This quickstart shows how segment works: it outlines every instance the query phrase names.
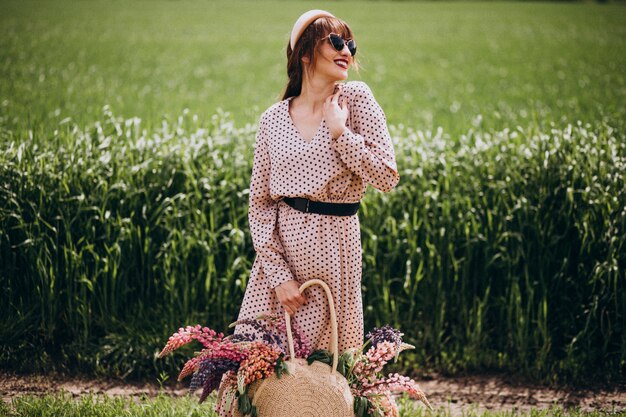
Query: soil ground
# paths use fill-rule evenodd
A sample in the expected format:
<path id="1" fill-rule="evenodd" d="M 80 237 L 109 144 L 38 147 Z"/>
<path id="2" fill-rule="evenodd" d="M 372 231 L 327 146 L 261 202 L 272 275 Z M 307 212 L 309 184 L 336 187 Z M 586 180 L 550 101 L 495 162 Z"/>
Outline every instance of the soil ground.
<path id="1" fill-rule="evenodd" d="M 472 409 L 478 410 L 505 411 L 516 409 L 523 412 L 532 408 L 546 409 L 554 405 L 570 408 L 576 407 L 586 411 L 599 410 L 605 411 L 609 414 L 626 411 L 626 386 L 617 386 L 606 389 L 556 389 L 521 383 L 512 382 L 504 376 L 484 376 L 450 378 L 436 377 L 418 382 L 435 408 L 443 407 L 449 409 L 452 415 L 460 415 L 465 411 Z M 112 379 L 100 379 L 43 375 L 21 375 L 0 371 L 0 395 L 7 403 L 13 397 L 27 394 L 40 395 L 64 391 L 76 396 L 87 394 L 104 394 L 110 396 L 124 396 L 129 397 L 154 396 L 161 392 L 174 396 L 183 396 L 188 394 L 185 383 L 167 383 L 162 389 L 157 382 L 141 383 L 128 383 Z"/>

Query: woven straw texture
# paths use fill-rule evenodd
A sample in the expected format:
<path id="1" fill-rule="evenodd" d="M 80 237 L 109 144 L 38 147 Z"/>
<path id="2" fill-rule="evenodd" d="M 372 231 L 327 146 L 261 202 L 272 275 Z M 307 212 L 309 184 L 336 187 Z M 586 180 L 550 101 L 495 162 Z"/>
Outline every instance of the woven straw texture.
<path id="1" fill-rule="evenodd" d="M 288 346 L 290 353 L 290 359 L 285 362 L 288 368 L 289 373 L 283 375 L 279 378 L 274 374 L 267 378 L 252 384 L 248 392 L 252 397 L 252 404 L 256 406 L 258 417 L 353 417 L 353 397 L 348 383 L 344 376 L 336 370 L 338 361 L 337 324 L 332 294 L 326 283 L 318 279 L 312 279 L 301 285 L 300 292 L 304 291 L 308 286 L 316 284 L 323 287 L 327 295 L 330 308 L 332 334 L 329 347 L 333 357 L 333 366 L 317 361 L 308 366 L 306 359 L 295 358 L 289 314 L 285 314 Z M 235 403 L 232 410 L 232 416 L 241 417 Z"/>
<path id="2" fill-rule="evenodd" d="M 339 373 L 332 373 L 329 365 L 316 361 L 309 366 L 305 360 L 297 359 L 293 361 L 287 361 L 290 373 L 289 375 L 284 375 L 279 379 L 273 376 L 261 382 L 253 397 L 253 403 L 257 408 L 259 417 L 279 417 L 296 416 L 319 417 L 353 417 L 353 398 L 347 380 Z"/>

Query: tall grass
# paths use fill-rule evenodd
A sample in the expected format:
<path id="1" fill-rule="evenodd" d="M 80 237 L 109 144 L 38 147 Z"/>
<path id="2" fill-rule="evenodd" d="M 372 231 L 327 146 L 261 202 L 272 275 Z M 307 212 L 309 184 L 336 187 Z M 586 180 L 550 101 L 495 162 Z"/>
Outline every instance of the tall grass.
<path id="1" fill-rule="evenodd" d="M 457 141 L 440 131 L 432 134 L 407 129 L 396 132 L 403 159 L 403 182 L 396 195 L 386 202 L 381 197 L 373 203 L 372 219 L 379 219 L 366 234 L 364 250 L 378 266 L 370 271 L 371 305 L 386 307 L 372 309 L 377 322 L 396 322 L 412 328 L 424 359 L 433 359 L 444 369 L 483 367 L 516 371 L 542 379 L 580 381 L 590 377 L 609 379 L 612 371 L 624 372 L 626 345 L 625 326 L 626 298 L 624 292 L 626 271 L 626 146 L 621 125 L 617 129 L 601 122 L 593 126 L 580 122 L 542 132 L 533 126 L 491 133 L 481 130 L 479 117 L 475 127 Z"/>
<path id="2" fill-rule="evenodd" d="M 10 362 L 25 343 L 33 343 L 50 355 L 68 361 L 67 351 L 75 352 L 73 345 L 83 346 L 96 338 L 97 345 L 120 359 L 142 345 L 142 339 L 156 333 L 161 337 L 150 339 L 150 349 L 162 344 L 164 335 L 185 321 L 208 321 L 217 327 L 224 327 L 231 321 L 234 302 L 242 293 L 251 261 L 245 206 L 247 201 L 246 174 L 249 169 L 249 142 L 240 140 L 251 136 L 250 126 L 236 130 L 222 117 L 215 115 L 209 126 L 201 127 L 194 117 L 181 117 L 172 126 L 165 121 L 159 130 L 151 133 L 142 130 L 138 119 L 117 120 L 106 110 L 104 121 L 83 132 L 72 124 L 62 124 L 45 147 L 26 142 L 9 144 L 1 161 L 0 216 L 0 272 L 3 290 L 9 301 L 0 307 L 3 319 L 4 361 Z M 111 351 L 126 345 L 123 338 L 134 334 L 137 339 L 118 355 Z M 99 360 L 97 351 L 77 362 Z M 108 340 L 120 331 L 125 337 Z"/>
<path id="3" fill-rule="evenodd" d="M 364 261 L 363 284 L 367 328 L 385 323 L 400 326 L 418 350 L 404 366 L 413 367 L 417 361 L 451 372 L 466 369 L 508 369 L 542 380 L 576 381 L 620 378 L 626 365 L 626 250 L 626 149 L 623 125 L 569 123 L 543 132 L 533 126 L 493 132 L 483 129 L 477 117 L 475 126 L 459 138 L 449 138 L 443 131 L 423 132 L 400 126 L 392 129 L 402 180 L 389 195 L 368 190 L 361 213 Z M 19 142 L 6 137 L 0 148 L 0 286 L 7 302 L 0 304 L 0 366 L 27 369 L 56 367 L 138 377 L 178 368 L 173 359 L 163 363 L 152 360 L 170 332 L 182 324 L 204 323 L 219 329 L 235 319 L 254 255 L 247 224 L 247 200 L 254 126 L 236 127 L 228 115 L 219 114 L 204 123 L 187 112 L 174 120 L 164 119 L 159 129 L 145 130 L 139 120 L 116 117 L 106 107 L 101 121 L 84 130 L 67 120 L 52 135 Z"/>

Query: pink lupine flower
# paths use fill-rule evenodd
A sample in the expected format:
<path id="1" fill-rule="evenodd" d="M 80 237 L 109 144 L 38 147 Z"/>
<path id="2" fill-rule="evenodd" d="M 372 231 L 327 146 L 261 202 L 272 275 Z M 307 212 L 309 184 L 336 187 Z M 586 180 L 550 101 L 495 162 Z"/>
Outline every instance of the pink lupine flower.
<path id="1" fill-rule="evenodd" d="M 380 343 L 374 347 L 372 347 L 366 352 L 366 356 L 370 362 L 380 364 L 384 366 L 390 359 L 394 357 L 395 353 L 396 347 L 394 343 L 387 341 L 385 341 Z"/>
<path id="2" fill-rule="evenodd" d="M 395 343 L 388 341 L 383 341 L 372 347 L 356 361 L 352 372 L 362 386 L 370 382 L 376 379 L 376 374 L 380 372 L 386 363 L 395 356 Z"/>
<path id="3" fill-rule="evenodd" d="M 422 401 L 428 408 L 432 410 L 432 407 L 423 392 L 415 381 L 408 377 L 395 373 L 388 376 L 389 377 L 370 383 L 365 383 L 362 391 L 364 395 L 382 393 L 389 391 L 396 392 L 406 392 L 413 398 Z"/>
<path id="4" fill-rule="evenodd" d="M 399 412 L 398 407 L 393 397 L 390 392 L 386 392 L 383 397 L 382 404 L 384 410 L 387 410 L 383 417 L 399 417 Z"/>
<path id="5" fill-rule="evenodd" d="M 188 360 L 179 374 L 177 378 L 178 381 L 181 381 L 186 377 L 190 375 L 198 369 L 199 363 L 202 359 L 199 357 L 195 357 Z"/>
<path id="6" fill-rule="evenodd" d="M 160 353 L 159 352 L 158 358 L 162 358 L 169 353 L 194 340 L 198 340 L 204 347 L 208 348 L 219 342 L 223 339 L 223 333 L 217 333 L 213 330 L 207 327 L 202 327 L 199 325 L 194 326 L 188 326 L 184 328 L 180 328 L 177 333 L 173 334 L 169 339 L 166 345 Z"/>
<path id="7" fill-rule="evenodd" d="M 398 407 L 390 391 L 388 391 L 375 395 L 369 397 L 370 401 L 374 408 L 370 408 L 371 414 L 375 414 L 376 410 L 381 417 L 399 417 L 399 412 Z"/>

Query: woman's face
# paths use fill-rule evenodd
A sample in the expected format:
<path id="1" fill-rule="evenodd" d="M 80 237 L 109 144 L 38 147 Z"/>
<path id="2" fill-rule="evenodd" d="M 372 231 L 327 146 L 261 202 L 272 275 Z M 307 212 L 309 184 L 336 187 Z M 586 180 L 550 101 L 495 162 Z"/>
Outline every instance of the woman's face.
<path id="1" fill-rule="evenodd" d="M 332 45 L 327 37 L 322 40 L 316 59 L 315 66 L 315 77 L 323 77 L 330 81 L 346 80 L 348 76 L 348 70 L 354 62 L 347 45 L 344 44 L 342 51 L 337 51 Z"/>

